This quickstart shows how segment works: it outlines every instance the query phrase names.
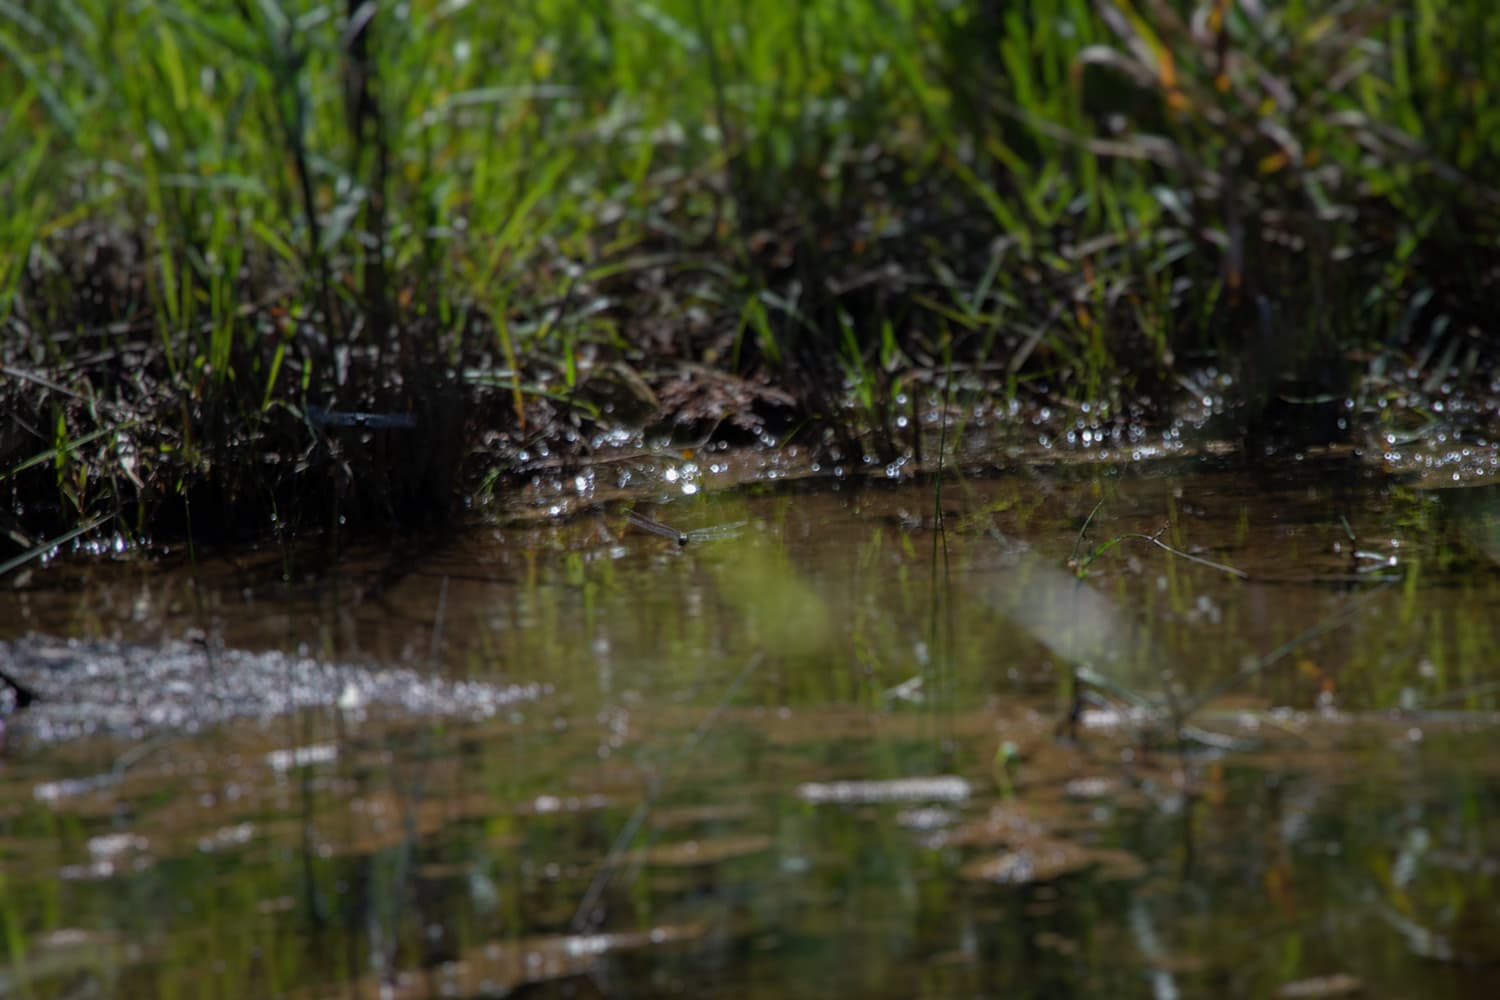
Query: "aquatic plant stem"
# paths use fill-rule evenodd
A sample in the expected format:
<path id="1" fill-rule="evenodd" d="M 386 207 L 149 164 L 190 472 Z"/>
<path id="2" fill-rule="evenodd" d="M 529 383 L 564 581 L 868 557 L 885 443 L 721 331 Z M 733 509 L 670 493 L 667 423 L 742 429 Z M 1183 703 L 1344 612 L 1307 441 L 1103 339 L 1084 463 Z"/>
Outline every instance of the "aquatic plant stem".
<path id="1" fill-rule="evenodd" d="M 947 535 L 942 502 L 948 428 L 948 408 L 951 400 L 953 369 L 950 340 L 945 361 L 945 374 L 939 408 L 941 418 L 934 492 L 933 533 L 931 559 L 931 607 L 928 642 L 929 658 L 933 671 L 931 690 L 933 698 L 939 706 L 951 706 L 948 687 L 952 639 L 956 627 L 952 619 L 952 602 L 949 588 L 951 573 Z M 939 634 L 939 614 L 946 614 L 946 632 Z M 939 577 L 939 557 L 941 557 L 941 577 Z"/>
<path id="2" fill-rule="evenodd" d="M 1105 501 L 1101 498 L 1092 509 L 1080 529 L 1075 539 L 1075 543 L 1067 565 L 1074 566 L 1078 565 L 1078 553 L 1086 536 L 1087 531 L 1094 518 L 1103 505 Z"/>

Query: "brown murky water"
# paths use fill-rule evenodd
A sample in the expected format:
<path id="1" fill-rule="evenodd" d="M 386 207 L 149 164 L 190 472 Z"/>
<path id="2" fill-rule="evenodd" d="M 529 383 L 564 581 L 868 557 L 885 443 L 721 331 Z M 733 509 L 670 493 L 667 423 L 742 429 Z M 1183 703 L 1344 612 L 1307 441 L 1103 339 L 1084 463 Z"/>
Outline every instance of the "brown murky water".
<path id="1" fill-rule="evenodd" d="M 0 767 L 0 993 L 28 996 L 819 996 L 1342 996 L 1488 997 L 1500 968 L 1500 620 L 1490 491 L 1420 492 L 1352 463 L 1330 458 L 1257 474 L 1192 461 L 1040 471 L 944 484 L 938 533 L 933 486 L 825 482 L 700 493 L 637 509 L 689 534 L 686 544 L 639 529 L 613 504 L 527 527 L 480 529 L 447 544 L 352 552 L 337 561 L 302 550 L 267 550 L 209 562 L 54 563 L 0 594 L 0 639 L 76 635 L 156 644 L 199 629 L 230 649 L 308 651 L 320 659 L 536 691 L 486 713 L 421 713 L 345 700 L 290 716 L 46 741 L 45 703 L 12 715 Z"/>

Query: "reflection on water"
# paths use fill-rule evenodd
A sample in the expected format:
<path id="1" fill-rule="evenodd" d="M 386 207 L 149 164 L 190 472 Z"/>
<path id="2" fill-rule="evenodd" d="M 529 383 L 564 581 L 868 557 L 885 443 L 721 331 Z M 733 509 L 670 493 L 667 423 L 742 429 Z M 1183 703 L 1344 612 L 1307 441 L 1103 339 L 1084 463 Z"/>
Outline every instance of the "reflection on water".
<path id="1" fill-rule="evenodd" d="M 1037 473 L 948 484 L 938 524 L 931 488 L 858 485 L 689 497 L 655 507 L 647 519 L 685 537 L 640 529 L 622 507 L 525 528 L 484 528 L 445 544 L 327 556 L 298 549 L 245 553 L 200 566 L 59 564 L 0 596 L 0 637 L 81 636 L 152 645 L 200 630 L 228 650 L 299 652 L 363 678 L 417 671 L 448 688 L 542 692 L 489 713 L 424 702 L 399 711 L 330 699 L 323 710 L 191 717 L 192 691 L 174 688 L 171 724 L 124 725 L 111 702 L 112 736 L 54 741 L 43 703 L 10 716 L 0 771 L 0 992 L 36 996 L 498 996 L 525 988 L 566 995 L 1187 996 L 1486 995 L 1500 946 L 1497 714 L 1497 591 L 1483 494 L 1436 497 L 1339 465 L 1247 479 L 1227 469 Z M 150 707 L 149 655 L 110 660 Z M 87 714 L 99 686 L 53 682 L 50 699 Z M 170 676 L 213 705 L 224 672 Z M 1197 563 L 1127 535 L 1155 536 Z"/>

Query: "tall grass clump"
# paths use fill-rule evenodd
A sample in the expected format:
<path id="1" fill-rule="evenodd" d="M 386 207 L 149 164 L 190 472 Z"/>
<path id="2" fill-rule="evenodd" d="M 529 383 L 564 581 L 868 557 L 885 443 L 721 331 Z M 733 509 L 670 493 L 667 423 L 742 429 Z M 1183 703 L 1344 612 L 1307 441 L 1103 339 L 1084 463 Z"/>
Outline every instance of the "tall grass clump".
<path id="1" fill-rule="evenodd" d="M 1314 375 L 1342 388 L 1361 352 L 1381 348 L 1423 351 L 1487 309 L 1491 285 L 1477 274 L 1494 268 L 1495 175 L 1486 151 L 1495 141 L 1486 107 L 1498 81 L 1479 44 L 1500 25 L 1488 6 L 1456 0 L 1329 7 L 1294 3 L 1077 0 L 1012 5 L 987 20 L 967 7 L 936 17 L 944 43 L 928 75 L 949 74 L 962 175 L 991 209 L 998 230 L 1050 236 L 1008 243 L 1016 274 L 1066 303 L 1052 312 L 1030 308 L 1051 321 L 1033 340 L 1085 386 L 1172 370 L 1180 355 L 1206 355 L 1243 375 L 1252 419 L 1284 375 Z M 1154 365 L 1122 362 L 1142 347 Z"/>
<path id="2" fill-rule="evenodd" d="M 1279 398 L 1390 390 L 1396 371 L 1432 387 L 1489 372 L 1496 210 L 1496 15 L 1483 0 L 1322 5 L 1264 0 L 849 1 L 837 4 L 538 1 L 523 5 L 289 0 L 0 3 L 0 158 L 0 308 L 6 409 L 0 463 L 25 538 L 107 515 L 129 530 L 170 532 L 188 516 L 251 537 L 277 527 L 440 521 L 476 483 L 498 481 L 537 445 L 583 456 L 605 424 L 760 436 L 813 426 L 840 455 L 891 457 L 907 446 L 892 429 L 953 365 L 965 390 L 1095 400 L 1113 414 L 1150 414 L 1194 366 L 1235 375 L 1246 427 L 1269 421 Z"/>

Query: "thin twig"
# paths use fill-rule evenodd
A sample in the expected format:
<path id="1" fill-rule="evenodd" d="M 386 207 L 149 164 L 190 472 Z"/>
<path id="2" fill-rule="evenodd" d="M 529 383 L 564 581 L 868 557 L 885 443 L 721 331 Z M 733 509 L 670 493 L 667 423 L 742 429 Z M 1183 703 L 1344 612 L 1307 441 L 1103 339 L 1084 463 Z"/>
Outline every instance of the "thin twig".
<path id="1" fill-rule="evenodd" d="M 1500 690 L 1500 681 L 1492 681 L 1474 685 L 1448 692 L 1439 697 L 1424 700 L 1417 711 L 1426 711 L 1436 709 L 1472 698 L 1494 693 Z"/>
<path id="2" fill-rule="evenodd" d="M 1197 564 L 1220 571 L 1240 579 L 1249 579 L 1249 573 L 1228 565 L 1215 562 L 1177 549 L 1161 541 L 1158 534 L 1151 536 L 1127 536 L 1131 537 L 1141 537 L 1171 554 Z"/>
<path id="3" fill-rule="evenodd" d="M 1086 566 L 1120 542 L 1128 540 L 1143 540 L 1151 543 L 1172 555 L 1203 566 L 1222 572 L 1240 579 L 1249 579 L 1250 575 L 1245 571 L 1179 550 L 1161 541 L 1160 534 L 1167 529 L 1163 528 L 1153 536 L 1134 532 L 1121 534 L 1102 544 L 1090 554 L 1080 567 Z"/>

